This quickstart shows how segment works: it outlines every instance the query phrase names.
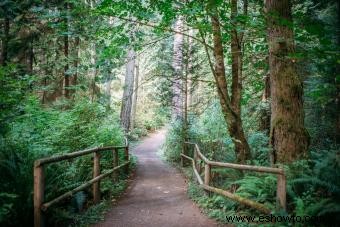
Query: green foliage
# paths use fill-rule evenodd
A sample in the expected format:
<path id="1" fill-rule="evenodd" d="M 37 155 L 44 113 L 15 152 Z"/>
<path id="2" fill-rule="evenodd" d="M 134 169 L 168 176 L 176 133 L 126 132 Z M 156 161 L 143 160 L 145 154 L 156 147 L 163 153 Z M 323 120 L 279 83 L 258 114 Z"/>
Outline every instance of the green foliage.
<path id="1" fill-rule="evenodd" d="M 339 167 L 339 152 L 335 150 L 312 151 L 312 158 L 309 164 L 303 165 L 303 168 L 311 169 L 308 171 L 304 171 L 303 174 L 291 173 L 293 178 L 290 182 L 290 186 L 295 193 L 292 195 L 295 206 L 294 213 L 302 215 L 307 215 L 320 217 L 326 223 L 334 223 L 339 221 L 340 205 L 340 185 L 338 180 L 340 176 Z"/>
<path id="2" fill-rule="evenodd" d="M 33 205 L 32 197 L 33 183 L 32 169 L 34 160 L 51 155 L 70 152 L 90 147 L 106 145 L 121 145 L 123 141 L 122 134 L 117 116 L 111 114 L 109 110 L 97 103 L 92 103 L 82 97 L 76 100 L 74 106 L 66 110 L 59 110 L 58 107 L 42 108 L 35 96 L 27 96 L 24 102 L 20 103 L 23 112 L 7 123 L 8 131 L 0 136 L 0 154 L 1 214 L 0 224 L 8 226 L 16 226 L 22 223 L 32 223 Z M 50 165 L 46 168 L 46 200 L 51 199 L 81 184 L 91 178 L 92 161 L 90 157 L 78 158 L 72 162 L 66 162 Z M 61 218 L 54 209 L 62 209 L 64 214 L 72 217 L 71 213 L 81 209 L 89 196 L 89 191 L 85 190 L 81 193 L 76 194 L 70 203 L 66 201 L 62 203 L 56 208 L 52 209 L 49 223 L 56 222 Z M 102 168 L 110 168 L 112 164 L 112 154 L 105 154 L 102 159 Z M 109 186 L 104 186 L 103 194 L 109 194 Z M 117 190 L 112 187 L 115 191 L 121 191 L 121 187 Z"/>
<path id="3" fill-rule="evenodd" d="M 165 156 L 168 161 L 173 162 L 179 162 L 180 158 L 181 158 L 180 153 L 182 152 L 183 137 L 183 129 L 182 124 L 180 121 L 176 121 L 171 123 L 167 132 L 166 140 L 164 144 Z"/>
<path id="4" fill-rule="evenodd" d="M 190 136 L 192 140 L 199 143 L 202 151 L 206 156 L 212 160 L 227 161 L 234 161 L 234 145 L 227 131 L 227 127 L 223 118 L 223 116 L 220 108 L 220 104 L 216 101 L 211 104 L 209 108 L 205 111 L 198 117 L 192 119 L 193 123 L 190 129 Z"/>

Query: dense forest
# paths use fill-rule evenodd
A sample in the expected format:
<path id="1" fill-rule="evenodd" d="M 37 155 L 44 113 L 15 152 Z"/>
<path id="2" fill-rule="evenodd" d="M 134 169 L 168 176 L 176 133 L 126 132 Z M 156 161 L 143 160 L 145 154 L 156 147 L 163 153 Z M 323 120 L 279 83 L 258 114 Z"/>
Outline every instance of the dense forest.
<path id="1" fill-rule="evenodd" d="M 138 141 L 150 132 L 165 127 L 167 132 L 163 150 L 166 161 L 180 169 L 181 153 L 192 156 L 192 150 L 184 141 L 197 142 L 202 153 L 211 160 L 231 163 L 283 168 L 287 178 L 287 209 L 276 209 L 276 177 L 272 175 L 229 169 L 217 169 L 212 172 L 214 186 L 266 205 L 275 213 L 318 217 L 320 221 L 308 224 L 322 227 L 340 222 L 340 8 L 339 1 L 332 0 L 121 0 L 0 0 L 0 226 L 33 226 L 33 162 L 40 158 L 77 151 L 87 148 L 122 144 L 125 136 L 131 141 Z M 85 226 L 101 219 L 103 211 L 109 207 L 112 199 L 122 193 L 127 186 L 127 175 L 122 174 L 117 181 L 103 180 L 101 186 L 104 202 L 91 207 L 91 190 L 83 190 L 47 211 L 46 226 Z M 46 180 L 45 198 L 49 200 L 80 185 L 92 177 L 92 157 L 85 157 L 69 162 L 60 162 L 46 168 Z M 211 217 L 224 224 L 228 215 L 258 214 L 258 211 L 220 195 L 212 194 L 208 195 L 193 181 L 189 181 L 188 195 Z M 101 164 L 108 167 L 112 162 L 112 155 L 103 155 Z M 182 169 L 189 179 L 193 172 L 190 165 Z"/>

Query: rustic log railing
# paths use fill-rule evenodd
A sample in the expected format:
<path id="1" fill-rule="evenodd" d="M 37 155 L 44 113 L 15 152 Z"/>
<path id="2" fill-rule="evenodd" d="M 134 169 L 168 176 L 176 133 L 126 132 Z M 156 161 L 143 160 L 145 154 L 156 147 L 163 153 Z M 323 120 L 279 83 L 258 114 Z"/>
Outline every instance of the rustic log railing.
<path id="1" fill-rule="evenodd" d="M 212 167 L 220 167 L 236 169 L 241 170 L 246 170 L 265 173 L 269 173 L 277 175 L 277 206 L 282 209 L 286 209 L 286 178 L 284 170 L 281 168 L 276 168 L 257 166 L 236 164 L 232 163 L 228 163 L 211 161 L 204 156 L 201 152 L 198 145 L 194 143 L 186 142 L 184 144 L 194 145 L 194 158 L 190 157 L 183 153 L 181 153 L 181 162 L 184 166 L 184 158 L 190 160 L 192 163 L 193 170 L 197 180 L 200 186 L 207 191 L 213 192 L 227 197 L 233 200 L 242 204 L 258 210 L 266 214 L 270 214 L 272 211 L 268 208 L 262 204 L 257 202 L 237 195 L 225 190 L 210 186 L 211 176 L 211 171 Z M 201 170 L 201 167 L 198 160 L 202 160 L 204 163 L 204 182 L 202 179 L 200 174 Z"/>
<path id="2" fill-rule="evenodd" d="M 118 177 L 116 171 L 124 167 L 126 173 L 128 173 L 130 160 L 129 159 L 129 146 L 128 141 L 125 137 L 125 146 L 114 146 L 100 147 L 83 150 L 56 156 L 49 157 L 36 160 L 34 164 L 34 227 L 40 227 L 44 226 L 44 213 L 48 208 L 66 198 L 70 197 L 76 193 L 80 191 L 93 185 L 92 193 L 93 195 L 93 202 L 97 204 L 100 200 L 100 180 L 111 175 L 113 175 L 114 180 Z M 82 156 L 94 153 L 93 162 L 93 179 L 92 179 L 77 187 L 72 190 L 67 192 L 48 202 L 44 201 L 45 182 L 44 181 L 44 167 L 45 165 L 71 159 Z M 106 151 L 113 151 L 113 168 L 104 172 L 105 173 L 100 174 L 100 153 Z M 125 162 L 119 165 L 118 154 L 118 150 L 124 149 L 124 158 Z"/>

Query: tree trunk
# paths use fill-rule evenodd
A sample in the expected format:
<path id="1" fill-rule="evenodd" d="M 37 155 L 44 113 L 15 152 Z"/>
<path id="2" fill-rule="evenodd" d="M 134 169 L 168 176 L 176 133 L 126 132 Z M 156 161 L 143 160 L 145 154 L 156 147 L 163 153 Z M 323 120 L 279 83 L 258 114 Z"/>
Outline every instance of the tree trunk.
<path id="1" fill-rule="evenodd" d="M 63 75 L 64 75 L 64 95 L 67 100 L 70 96 L 70 92 L 69 88 L 70 84 L 70 77 L 68 74 L 69 66 L 68 62 L 69 48 L 69 38 L 67 33 L 64 37 L 64 55 L 66 63 L 65 63 Z M 68 21 L 67 16 L 65 20 L 66 32 L 68 32 Z M 65 6 L 66 14 L 68 14 L 68 3 L 66 3 Z"/>
<path id="2" fill-rule="evenodd" d="M 193 76 L 192 78 L 193 72 L 193 41 L 192 37 L 189 37 L 188 40 L 188 67 L 187 74 L 188 72 L 187 81 L 188 92 L 187 97 L 187 109 L 188 109 L 192 106 L 193 100 L 194 85 L 193 80 Z M 195 35 L 193 33 L 193 29 L 190 29 L 189 31 L 189 35 L 191 36 Z"/>
<path id="3" fill-rule="evenodd" d="M 72 94 L 74 94 L 76 91 L 77 90 L 73 87 L 76 86 L 77 85 L 78 79 L 78 73 L 79 57 L 80 39 L 81 38 L 77 37 L 75 39 L 75 59 L 73 63 L 75 69 L 73 70 L 75 71 L 73 75 L 73 77 L 71 82 L 72 86 L 73 86 L 72 91 L 69 92 Z"/>
<path id="4" fill-rule="evenodd" d="M 237 70 L 232 70 L 238 74 L 233 75 L 232 86 L 232 97 L 231 99 L 228 93 L 228 89 L 225 72 L 224 58 L 223 47 L 218 14 L 216 6 L 214 7 L 211 15 L 211 19 L 213 35 L 213 49 L 215 60 L 215 64 L 213 72 L 216 83 L 217 91 L 219 96 L 220 102 L 222 109 L 223 115 L 227 124 L 229 133 L 233 140 L 235 147 L 235 151 L 238 163 L 243 163 L 250 158 L 250 149 L 243 130 L 241 117 L 240 104 L 236 101 L 240 101 L 240 97 L 241 93 L 240 91 L 241 87 L 239 83 L 240 78 L 237 78 L 240 74 L 239 64 L 237 62 Z M 239 63 L 240 59 L 237 54 L 237 60 Z M 237 81 L 237 85 L 233 84 Z"/>
<path id="5" fill-rule="evenodd" d="M 265 5 L 268 16 L 268 26 L 267 31 L 269 46 L 269 61 L 270 79 L 271 105 L 271 118 L 270 139 L 273 151 L 275 162 L 284 163 L 289 163 L 305 155 L 309 144 L 309 137 L 304 125 L 303 94 L 303 88 L 302 83 L 298 75 L 295 64 L 288 56 L 294 53 L 293 31 L 291 26 L 282 23 L 282 19 L 292 24 L 291 4 L 291 0 L 266 0 Z"/>
<path id="6" fill-rule="evenodd" d="M 4 27 L 3 39 L 1 41 L 2 46 L 1 47 L 0 65 L 5 66 L 8 59 L 8 46 L 9 38 L 10 22 L 8 17 L 5 17 L 4 19 L 4 23 L 3 27 Z"/>
<path id="7" fill-rule="evenodd" d="M 261 131 L 265 131 L 267 135 L 269 135 L 270 129 L 270 108 L 271 107 L 267 108 L 267 105 L 269 105 L 270 93 L 270 75 L 269 73 L 265 76 L 264 81 L 264 88 L 261 101 L 264 105 L 265 106 L 261 107 L 260 116 L 260 127 L 259 127 Z"/>
<path id="8" fill-rule="evenodd" d="M 135 67 L 135 74 L 134 83 L 133 98 L 131 114 L 131 123 L 130 128 L 131 130 L 134 129 L 135 125 L 135 120 L 137 107 L 138 95 L 139 77 L 139 63 L 137 59 L 136 58 Z"/>
<path id="9" fill-rule="evenodd" d="M 105 87 L 107 99 L 107 106 L 110 107 L 111 105 L 111 95 L 112 97 L 111 92 L 111 86 L 112 80 L 111 75 L 107 80 Z"/>
<path id="10" fill-rule="evenodd" d="M 335 107 L 338 113 L 340 112 L 340 86 L 337 84 L 340 83 L 336 80 L 338 79 L 334 79 L 335 84 L 337 88 L 335 102 Z M 338 27 L 337 31 L 337 36 L 338 52 L 340 48 L 340 3 L 338 0 L 337 8 L 338 24 L 337 22 Z M 336 120 L 336 128 L 335 143 L 338 144 L 340 143 L 340 115 L 339 113 Z M 336 75 L 340 75 L 340 63 L 338 62 L 336 66 Z"/>
<path id="11" fill-rule="evenodd" d="M 127 133 L 130 127 L 131 117 L 132 99 L 134 82 L 134 80 L 135 60 L 136 56 L 134 49 L 130 49 L 127 54 L 127 58 L 126 71 L 124 88 L 120 118 L 121 118 L 121 124 L 126 133 Z"/>
<path id="12" fill-rule="evenodd" d="M 183 80 L 183 122 L 182 126 L 183 136 L 183 141 L 188 141 L 189 139 L 188 130 L 189 130 L 188 109 L 190 95 L 190 87 L 188 86 L 191 86 L 190 76 L 192 68 L 192 56 L 191 58 L 192 50 L 192 39 L 190 36 L 188 39 L 188 47 L 186 52 L 185 71 L 184 77 Z M 187 155 L 188 151 L 187 144 L 183 143 L 182 146 L 183 153 Z M 191 28 L 189 32 L 191 36 L 193 32 Z M 189 83 L 190 80 L 190 85 Z"/>
<path id="13" fill-rule="evenodd" d="M 183 34 L 175 33 L 174 37 L 173 52 L 173 70 L 174 72 L 172 90 L 173 90 L 172 107 L 172 120 L 181 120 L 182 118 L 182 111 L 183 107 L 182 98 L 182 91 L 183 69 L 183 49 L 184 39 Z M 177 31 L 182 31 L 183 29 L 183 17 L 179 16 L 176 21 L 174 30 Z"/>

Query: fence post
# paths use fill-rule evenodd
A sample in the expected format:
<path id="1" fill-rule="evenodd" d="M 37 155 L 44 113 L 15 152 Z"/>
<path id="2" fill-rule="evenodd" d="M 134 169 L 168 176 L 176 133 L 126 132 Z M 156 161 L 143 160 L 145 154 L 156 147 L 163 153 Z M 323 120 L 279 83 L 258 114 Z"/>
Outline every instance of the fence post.
<path id="1" fill-rule="evenodd" d="M 94 178 L 100 175 L 100 154 L 99 152 L 95 152 L 94 154 L 93 167 L 93 178 Z M 100 200 L 100 181 L 93 183 L 93 201 L 95 204 L 99 202 Z"/>
<path id="2" fill-rule="evenodd" d="M 207 164 L 206 162 L 205 167 L 204 182 L 204 184 L 209 185 L 210 183 L 211 168 L 210 164 Z"/>
<path id="3" fill-rule="evenodd" d="M 198 166 L 198 154 L 196 148 L 194 148 L 194 162 L 196 170 L 197 170 Z"/>
<path id="4" fill-rule="evenodd" d="M 44 226 L 44 218 L 43 214 L 41 210 L 41 207 L 44 201 L 44 170 L 43 166 L 36 163 L 35 162 L 34 169 L 34 226 L 36 227 L 40 227 Z"/>
<path id="5" fill-rule="evenodd" d="M 117 167 L 119 164 L 119 163 L 118 148 L 117 150 L 116 147 L 113 151 L 113 168 Z M 117 170 L 113 172 L 113 180 L 116 181 L 118 180 L 118 174 Z"/>
<path id="6" fill-rule="evenodd" d="M 277 205 L 281 208 L 285 210 L 286 210 L 286 178 L 285 174 L 278 174 L 277 177 Z"/>
<path id="7" fill-rule="evenodd" d="M 129 148 L 127 145 L 124 150 L 124 157 L 125 161 L 129 161 Z M 125 168 L 125 171 L 127 175 L 129 171 L 129 164 L 127 164 Z"/>

